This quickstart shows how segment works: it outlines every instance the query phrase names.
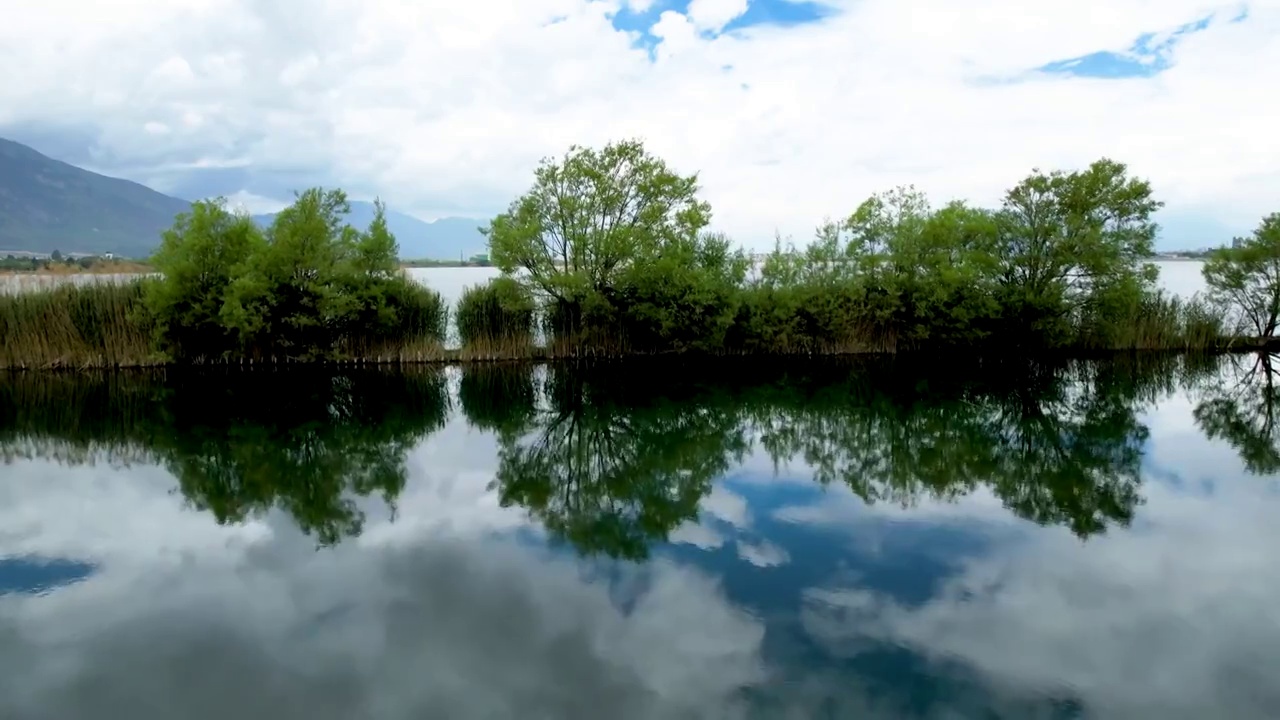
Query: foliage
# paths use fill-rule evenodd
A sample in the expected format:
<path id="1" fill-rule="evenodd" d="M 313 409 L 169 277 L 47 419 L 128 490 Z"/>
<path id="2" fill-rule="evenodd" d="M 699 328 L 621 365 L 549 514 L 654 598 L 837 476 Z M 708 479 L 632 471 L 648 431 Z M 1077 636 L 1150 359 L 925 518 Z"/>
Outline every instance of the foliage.
<path id="1" fill-rule="evenodd" d="M 703 232 L 710 221 L 709 205 L 698 199 L 697 175 L 681 176 L 645 150 L 639 141 L 611 143 L 599 150 L 574 146 L 558 161 L 545 159 L 535 172 L 533 187 L 483 229 L 489 239 L 491 261 L 547 304 L 546 331 L 553 342 L 582 349 L 605 348 L 611 353 L 717 349 L 735 313 L 734 300 L 749 265 L 744 253 L 733 251 L 724 236 Z"/>
<path id="2" fill-rule="evenodd" d="M 1230 348 L 1246 317 L 1259 335 L 1271 337 L 1280 321 L 1280 215 L 1271 216 L 1239 247 L 1219 253 L 1205 266 L 1210 298 L 1172 298 L 1156 289 L 1156 268 L 1148 263 L 1157 227 L 1151 217 L 1161 206 L 1147 181 L 1131 175 L 1126 165 L 1104 158 L 1081 170 L 1032 171 L 991 210 L 955 201 L 937 207 L 911 185 L 871 195 L 844 218 L 823 223 L 805 247 L 780 239 L 759 267 L 725 235 L 710 231 L 711 207 L 699 197 L 698 175 L 680 175 L 633 139 L 594 149 L 574 146 L 561 158 L 540 163 L 532 187 L 485 227 L 493 262 L 505 273 L 485 286 L 468 288 L 456 304 L 460 359 L 678 354 L 763 355 L 946 351 L 1035 353 Z M 398 271 L 397 246 L 381 203 L 364 231 L 347 224 L 349 204 L 342 190 L 312 189 L 303 192 L 263 230 L 220 200 L 197 202 L 166 233 L 153 261 L 162 278 L 142 285 L 145 308 L 135 313 L 136 326 L 154 333 L 154 346 L 131 354 L 131 363 L 168 359 L 181 363 L 435 359 L 442 357 L 449 312 L 439 295 L 408 280 Z M 67 336 L 21 356 L 27 365 L 61 364 L 72 356 L 100 363 L 115 355 Z M 23 333 L 43 332 L 33 323 Z"/>
<path id="3" fill-rule="evenodd" d="M 229 212 L 226 199 L 220 199 L 193 202 L 191 212 L 178 215 L 172 227 L 163 233 L 161 243 L 152 258 L 152 264 L 161 275 L 159 280 L 147 284 L 145 296 L 146 305 L 153 319 L 159 349 L 178 361 L 222 358 L 235 351 L 238 340 L 235 329 L 224 324 L 221 315 L 229 289 L 251 258 L 261 256 L 265 239 L 248 214 Z"/>
<path id="4" fill-rule="evenodd" d="M 824 223 L 806 247 L 779 240 L 752 279 L 748 259 L 722 235 L 703 232 L 711 217 L 709 206 L 697 199 L 696 176 L 680 178 L 633 140 L 596 151 L 574 147 L 560 162 L 543 161 L 532 188 L 486 228 L 496 265 L 546 302 L 544 321 L 552 355 L 609 355 L 687 352 L 718 354 L 824 354 L 947 348 L 1044 350 L 1201 349 L 1222 346 L 1226 329 L 1214 309 L 1201 300 L 1183 301 L 1161 295 L 1155 287 L 1155 268 L 1148 264 L 1157 228 L 1151 217 L 1161 206 L 1147 181 L 1131 176 L 1126 165 L 1104 158 L 1079 171 L 1034 172 L 1007 192 L 1000 207 L 989 211 L 956 200 L 934 209 L 924 194 L 910 185 L 870 196 L 845 219 Z"/>
<path id="5" fill-rule="evenodd" d="M 697 199 L 697 176 L 679 176 L 661 160 L 647 153 L 639 141 L 630 140 L 606 145 L 601 151 L 573 145 L 559 162 L 545 158 L 536 170 L 533 187 L 483 229 L 489 240 L 491 261 L 508 274 L 523 269 L 527 284 L 555 300 L 569 301 L 588 290 L 603 291 L 613 286 L 623 272 L 634 265 L 652 260 L 669 245 L 690 242 L 710 222 L 709 207 Z"/>
<path id="6" fill-rule="evenodd" d="M 1210 255 L 1202 270 L 1212 298 L 1226 309 L 1230 316 L 1240 324 L 1242 329 L 1247 327 L 1258 337 L 1273 337 L 1280 321 L 1280 213 L 1273 213 L 1265 217 L 1249 238 L 1240 239 L 1231 247 L 1218 250 Z"/>
<path id="7" fill-rule="evenodd" d="M 1070 327 L 1080 325 L 1085 314 L 1109 293 L 1145 292 L 1153 289 L 1155 269 L 1142 261 L 1152 253 L 1157 226 L 1150 217 L 1163 204 L 1153 199 L 1150 183 L 1128 176 L 1126 165 L 1102 158 L 1083 171 L 1042 173 L 1038 169 L 1008 192 L 997 215 L 1000 300 L 1005 313 L 1004 321 L 1025 336 L 1051 343 L 1057 338 L 1071 337 Z"/>
<path id="8" fill-rule="evenodd" d="M 406 278 L 398 268 L 396 240 L 387 228 L 384 205 L 376 203 L 372 224 L 363 232 L 344 223 L 349 206 L 343 191 L 314 189 L 302 193 L 263 232 L 247 214 L 230 212 L 224 199 L 197 202 L 166 231 L 152 261 L 160 276 L 109 289 L 98 284 L 0 300 L 5 332 L 18 344 L 5 366 L 80 363 L 95 365 L 141 364 L 163 359 L 182 364 L 216 362 L 322 360 L 413 360 L 439 357 L 448 322 L 448 309 L 439 294 Z M 78 321 L 92 312 L 98 327 Z"/>

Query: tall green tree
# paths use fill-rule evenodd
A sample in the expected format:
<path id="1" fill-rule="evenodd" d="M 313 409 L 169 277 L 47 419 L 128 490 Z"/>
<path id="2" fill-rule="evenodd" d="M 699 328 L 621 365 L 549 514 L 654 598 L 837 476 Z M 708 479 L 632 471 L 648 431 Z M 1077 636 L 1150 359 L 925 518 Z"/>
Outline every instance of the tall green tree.
<path id="1" fill-rule="evenodd" d="M 266 243 L 241 265 L 221 313 L 222 322 L 237 332 L 245 350 L 272 356 L 306 358 L 326 356 L 332 352 L 347 305 L 341 295 L 339 263 L 347 259 L 349 249 L 357 245 L 359 232 L 344 222 L 350 208 L 345 192 L 335 189 L 312 188 L 299 194 L 293 204 L 279 213 L 266 233 Z"/>
<path id="2" fill-rule="evenodd" d="M 508 274 L 523 271 L 532 289 L 559 301 L 575 300 L 585 291 L 603 291 L 612 287 L 626 269 L 655 257 L 665 246 L 694 240 L 710 221 L 710 206 L 697 198 L 697 175 L 682 176 L 670 168 L 664 161 L 648 153 L 638 139 L 606 144 L 601 150 L 574 146 L 558 161 L 544 159 L 535 172 L 534 186 L 481 230 L 488 236 L 492 263 Z"/>
<path id="3" fill-rule="evenodd" d="M 1280 321 L 1280 213 L 1273 213 L 1265 217 L 1249 238 L 1238 239 L 1231 247 L 1218 250 L 1211 254 L 1201 271 L 1209 288 L 1210 297 L 1235 317 L 1236 321 L 1261 337 L 1273 337 Z"/>
<path id="4" fill-rule="evenodd" d="M 221 316 L 230 288 L 251 257 L 258 256 L 265 249 L 262 233 L 247 214 L 230 212 L 224 198 L 193 202 L 191 211 L 178 216 L 173 226 L 162 234 L 161 244 L 150 260 L 160 277 L 145 283 L 144 303 L 154 320 L 155 333 L 161 350 L 176 360 L 220 359 L 237 348 L 236 333 L 222 322 Z"/>
<path id="5" fill-rule="evenodd" d="M 1103 158 L 1082 171 L 1044 173 L 1037 170 L 1007 192 L 998 215 L 998 253 L 1004 310 L 1029 330 L 1050 333 L 1063 331 L 1063 322 L 1077 318 L 1115 289 L 1144 290 L 1154 287 L 1155 269 L 1143 260 L 1151 255 L 1158 226 L 1151 217 L 1164 204 L 1154 199 L 1150 182 L 1130 176 L 1126 164 Z"/>

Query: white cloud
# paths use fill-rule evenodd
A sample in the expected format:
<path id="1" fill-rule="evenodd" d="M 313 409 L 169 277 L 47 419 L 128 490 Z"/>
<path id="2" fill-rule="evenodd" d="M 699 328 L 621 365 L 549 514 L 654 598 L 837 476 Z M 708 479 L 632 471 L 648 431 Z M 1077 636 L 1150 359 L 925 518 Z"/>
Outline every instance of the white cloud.
<path id="1" fill-rule="evenodd" d="M 481 215 L 493 212 L 526 187 L 535 161 L 570 145 L 638 135 L 681 170 L 698 170 L 722 228 L 755 245 L 768 243 L 775 228 L 804 238 L 824 216 L 848 213 L 869 192 L 911 181 L 940 199 L 959 196 L 989 203 L 1032 167 L 1078 166 L 1105 154 L 1152 179 L 1172 210 L 1206 216 L 1242 232 L 1271 209 L 1280 145 L 1265 89 L 1280 81 L 1280 7 L 1272 0 L 1245 3 L 1198 0 L 1044 0 L 1033 5 L 1004 0 L 975 9 L 942 0 L 830 0 L 835 13 L 819 23 L 788 28 L 757 27 L 712 38 L 695 31 L 719 26 L 745 9 L 745 0 L 694 0 L 686 16 L 667 10 L 658 19 L 656 60 L 610 23 L 619 1 L 493 0 L 484 3 L 263 0 L 133 0 L 103 8 L 80 0 L 52 0 L 9 7 L 0 36 L 0 131 L 8 124 L 91 122 L 115 157 L 248 157 L 256 169 L 304 169 L 363 193 L 381 193 L 394 206 L 425 214 L 445 205 Z M 1103 50 L 1123 51 L 1143 32 L 1165 33 L 1212 13 L 1209 29 L 1182 38 L 1171 52 L 1172 68 L 1154 78 L 1117 81 L 1038 77 L 1003 83 L 1047 62 Z M 145 132 L 147 121 L 174 128 L 164 137 Z M 1246 6 L 1247 20 L 1229 23 Z"/>
<path id="2" fill-rule="evenodd" d="M 618 718 L 741 717 L 739 688 L 763 680 L 762 623 L 729 604 L 719 584 L 697 571 L 658 561 L 647 567 L 624 612 L 611 597 L 608 583 L 585 583 L 574 560 L 539 558 L 534 551 L 505 543 L 475 544 L 440 538 L 399 548 L 342 546 L 331 552 L 278 552 L 274 564 L 209 565 L 203 558 L 183 566 L 157 568 L 125 585 L 99 576 L 47 596 L 0 596 L 0 669 L 11 683 L 0 696 L 0 715 L 5 717 L 115 715 L 142 718 L 271 718 L 295 714 L 315 718 L 506 717 L 595 718 L 605 706 Z"/>
<path id="3" fill-rule="evenodd" d="M 1280 616 L 1273 599 L 1280 586 L 1280 573 L 1269 550 L 1278 539 L 1274 519 L 1278 497 L 1271 487 L 1255 478 L 1237 478 L 1213 495 L 1148 483 L 1140 527 L 1079 542 L 1060 532 L 1032 534 L 985 557 L 972 558 L 929 601 L 913 607 L 863 588 L 837 586 L 809 591 L 803 620 L 809 631 L 836 654 L 859 653 L 871 639 L 902 645 L 944 663 L 960 662 L 975 670 L 997 694 L 1023 698 L 1065 693 L 1082 702 L 1091 717 L 1207 717 L 1260 718 L 1273 716 L 1280 643 Z"/>
<path id="4" fill-rule="evenodd" d="M 287 203 L 258 195 L 242 190 L 227 197 L 228 205 L 234 209 L 254 214 L 271 213 L 277 212 L 285 207 Z"/>
<path id="5" fill-rule="evenodd" d="M 691 0 L 686 11 L 687 16 L 699 30 L 709 30 L 718 31 L 731 21 L 745 13 L 748 8 L 748 0 Z"/>
<path id="6" fill-rule="evenodd" d="M 945 666 L 961 665 L 976 672 L 995 697 L 1011 700 L 1063 695 L 1082 702 L 1091 717 L 1207 717 L 1258 718 L 1274 716 L 1280 656 L 1280 615 L 1273 600 L 1280 587 L 1280 570 L 1270 550 L 1280 538 L 1274 518 L 1280 504 L 1277 479 L 1247 476 L 1233 452 L 1220 443 L 1210 443 L 1190 429 L 1192 405 L 1181 395 L 1165 400 L 1144 419 L 1151 428 L 1152 461 L 1175 471 L 1183 482 L 1177 486 L 1162 477 L 1147 476 L 1141 488 L 1145 501 L 1130 529 L 1115 529 L 1081 543 L 1062 527 L 1002 536 L 980 555 L 967 556 L 930 600 L 910 604 L 839 578 L 807 591 L 801 620 L 809 633 L 836 655 L 855 655 L 880 642 L 905 647 Z M 950 505 L 953 520 L 984 524 L 988 532 L 1015 521 L 983 490 Z M 836 522 L 853 529 L 860 509 L 830 502 L 810 520 Z M 913 513 L 933 522 L 944 521 L 942 505 L 924 503 Z M 1211 490 L 1200 483 L 1207 477 L 1215 481 Z"/>

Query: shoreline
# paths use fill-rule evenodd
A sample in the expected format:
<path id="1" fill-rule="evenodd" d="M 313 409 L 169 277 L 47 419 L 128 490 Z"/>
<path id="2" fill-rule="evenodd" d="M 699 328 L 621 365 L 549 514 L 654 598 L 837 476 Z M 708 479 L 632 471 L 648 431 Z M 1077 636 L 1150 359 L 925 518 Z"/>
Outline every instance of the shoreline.
<path id="1" fill-rule="evenodd" d="M 0 269 L 0 277 L 60 277 L 78 275 L 119 275 L 123 276 L 152 274 L 156 272 L 151 266 L 140 263 L 121 263 L 117 266 L 80 268 L 28 270 Z M 494 265 L 454 261 L 405 261 L 400 264 L 401 270 L 414 269 L 445 269 L 462 268 L 491 269 Z M 1190 257 L 1170 257 L 1157 256 L 1144 259 L 1145 262 L 1204 262 L 1206 258 Z"/>
<path id="2" fill-rule="evenodd" d="M 380 368 L 398 366 L 460 366 L 504 363 L 593 362 L 616 362 L 643 359 L 683 359 L 703 361 L 730 360 L 792 360 L 803 361 L 827 359 L 929 355 L 938 351 L 922 350 L 897 352 L 868 350 L 819 353 L 728 353 L 717 354 L 682 352 L 612 354 L 596 352 L 557 352 L 542 346 L 531 346 L 516 352 L 484 352 L 463 348 L 445 348 L 409 356 L 391 356 L 344 360 L 257 360 L 246 358 L 225 361 L 190 363 L 157 360 L 126 363 L 50 363 L 36 366 L 16 365 L 0 365 L 0 373 L 104 371 L 150 369 L 276 368 L 291 367 L 318 368 Z M 1068 350 L 1036 354 L 1046 359 L 1085 360 L 1140 354 L 1187 355 L 1232 355 L 1280 351 L 1280 338 L 1238 337 L 1224 340 L 1215 346 L 1202 348 L 1148 348 L 1113 350 Z M 972 351 L 963 354 L 974 357 L 999 355 L 999 352 Z"/>

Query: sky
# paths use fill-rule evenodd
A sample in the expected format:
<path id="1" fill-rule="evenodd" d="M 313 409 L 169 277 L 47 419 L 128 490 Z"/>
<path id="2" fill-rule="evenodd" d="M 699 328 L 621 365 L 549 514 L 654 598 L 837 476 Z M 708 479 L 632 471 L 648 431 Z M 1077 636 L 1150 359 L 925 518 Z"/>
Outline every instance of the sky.
<path id="1" fill-rule="evenodd" d="M 1164 207 L 1160 248 L 1213 246 L 1248 232 L 1277 205 L 1279 174 L 1280 1 L 1130 0 L 990 0 L 978 6 L 946 0 L 484 0 L 480 2 L 369 0 L 46 0 L 7 7 L 0 31 L 0 134 L 69 162 L 188 198 L 228 195 L 254 212 L 275 210 L 299 188 L 340 185 L 356 198 L 382 197 L 393 208 L 423 218 L 492 216 L 529 187 L 536 162 L 570 147 L 635 137 L 681 172 L 697 172 L 718 228 L 752 249 L 771 246 L 776 233 L 805 243 L 822 220 L 846 216 L 871 193 L 912 183 L 939 204 L 957 197 L 988 205 L 1034 168 L 1071 170 L 1108 156 L 1151 180 Z"/>

